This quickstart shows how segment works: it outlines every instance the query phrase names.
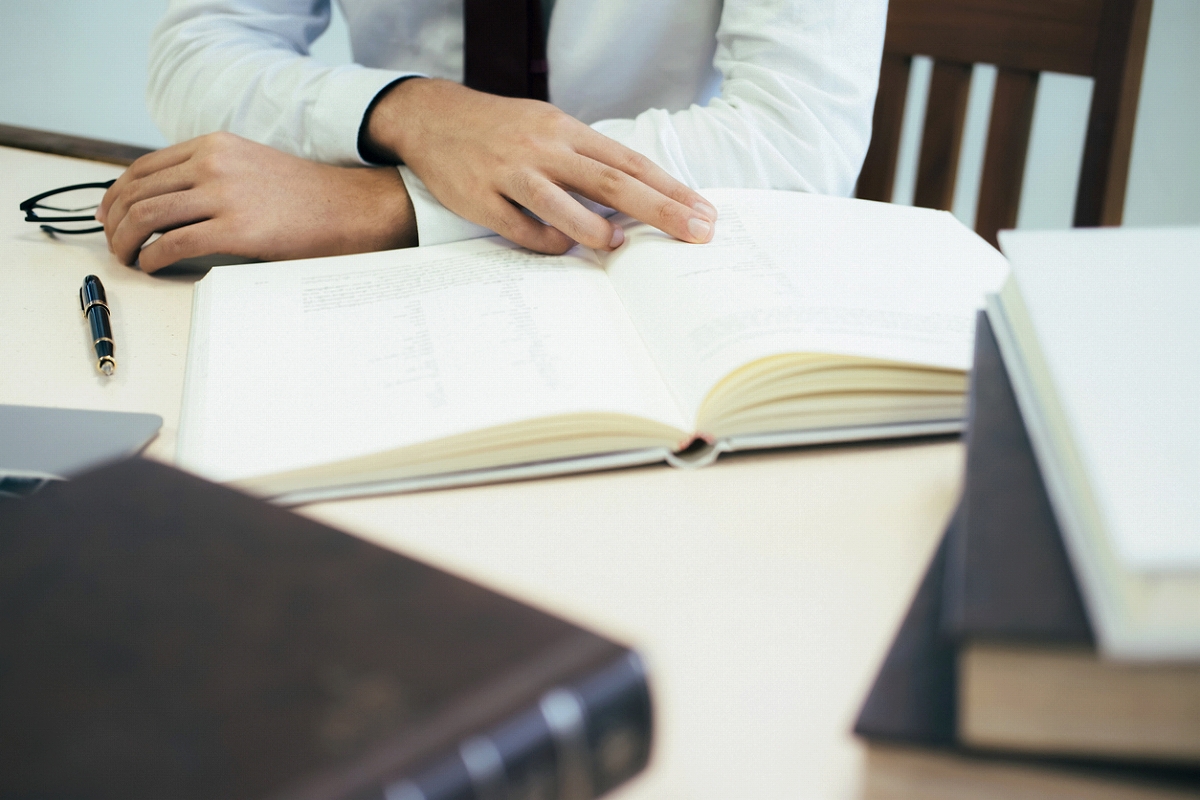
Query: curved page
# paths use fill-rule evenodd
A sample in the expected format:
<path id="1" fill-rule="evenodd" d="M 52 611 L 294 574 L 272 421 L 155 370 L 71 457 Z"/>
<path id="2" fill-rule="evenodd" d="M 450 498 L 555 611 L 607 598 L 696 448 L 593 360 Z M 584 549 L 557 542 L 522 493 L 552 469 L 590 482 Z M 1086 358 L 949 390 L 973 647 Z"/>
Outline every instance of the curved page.
<path id="1" fill-rule="evenodd" d="M 706 396 L 727 374 L 758 359 L 789 353 L 811 353 L 862 357 L 950 370 L 969 369 L 976 310 L 984 306 L 985 293 L 997 290 L 1008 270 L 1003 256 L 946 212 L 808 194 L 752 190 L 708 189 L 703 192 L 719 209 L 714 241 L 699 247 L 674 240 L 645 225 L 622 219 L 630 243 L 604 258 L 611 280 L 688 419 L 695 419 Z"/>

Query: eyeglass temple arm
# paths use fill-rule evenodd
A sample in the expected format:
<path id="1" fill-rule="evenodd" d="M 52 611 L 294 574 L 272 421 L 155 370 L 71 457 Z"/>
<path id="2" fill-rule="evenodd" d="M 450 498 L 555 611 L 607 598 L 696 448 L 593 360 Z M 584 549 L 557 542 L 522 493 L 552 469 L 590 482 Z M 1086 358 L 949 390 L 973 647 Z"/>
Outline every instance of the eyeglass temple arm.
<path id="1" fill-rule="evenodd" d="M 30 215 L 37 206 L 40 201 L 53 195 L 81 189 L 96 188 L 109 188 L 114 184 L 116 179 L 114 179 L 104 182 L 82 183 L 53 189 L 34 196 L 20 203 L 19 209 L 27 214 L 26 220 L 30 219 Z M 91 219 L 94 217 L 87 217 L 83 219 Z"/>

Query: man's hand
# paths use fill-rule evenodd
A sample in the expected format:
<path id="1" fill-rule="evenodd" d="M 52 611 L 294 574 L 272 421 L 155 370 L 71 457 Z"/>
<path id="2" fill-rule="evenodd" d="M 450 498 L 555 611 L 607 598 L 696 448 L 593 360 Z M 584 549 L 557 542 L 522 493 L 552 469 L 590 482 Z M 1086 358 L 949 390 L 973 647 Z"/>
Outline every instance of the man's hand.
<path id="1" fill-rule="evenodd" d="M 411 202 L 398 172 L 393 168 L 344 168 L 318 164 L 227 133 L 215 133 L 165 148 L 137 159 L 106 193 L 97 213 L 112 251 L 126 265 L 137 263 L 148 273 L 183 259 L 219 253 L 265 260 L 278 260 L 388 249 L 416 244 L 416 227 Z M 146 247 L 142 246 L 154 233 L 164 234 Z"/>
<path id="2" fill-rule="evenodd" d="M 547 253 L 563 253 L 576 242 L 605 251 L 619 246 L 625 237 L 620 228 L 576 202 L 569 191 L 628 214 L 682 240 L 699 243 L 711 240 L 717 212 L 699 194 L 680 183 L 650 160 L 595 131 L 545 102 L 493 96 L 444 80 L 416 78 L 399 83 L 375 104 L 365 127 L 367 149 L 390 160 L 403 160 L 446 208 L 525 247 Z M 544 226 L 515 206 L 526 208 L 545 222 Z"/>

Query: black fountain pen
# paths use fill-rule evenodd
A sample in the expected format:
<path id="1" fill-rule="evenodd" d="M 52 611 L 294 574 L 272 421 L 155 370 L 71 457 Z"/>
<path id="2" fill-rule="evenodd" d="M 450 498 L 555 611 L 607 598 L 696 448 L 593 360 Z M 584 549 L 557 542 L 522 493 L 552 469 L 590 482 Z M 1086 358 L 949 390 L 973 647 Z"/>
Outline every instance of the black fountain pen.
<path id="1" fill-rule="evenodd" d="M 79 294 L 80 304 L 84 314 L 89 320 L 97 361 L 97 369 L 109 377 L 114 373 L 116 366 L 114 343 L 110 321 L 110 314 L 104 289 L 98 277 L 94 275 L 88 275 L 84 280 Z"/>

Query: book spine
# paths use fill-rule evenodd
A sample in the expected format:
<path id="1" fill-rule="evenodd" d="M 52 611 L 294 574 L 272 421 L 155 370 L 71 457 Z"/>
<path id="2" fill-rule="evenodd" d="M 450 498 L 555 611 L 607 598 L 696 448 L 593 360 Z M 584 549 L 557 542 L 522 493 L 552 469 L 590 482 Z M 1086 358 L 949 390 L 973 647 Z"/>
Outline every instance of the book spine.
<path id="1" fill-rule="evenodd" d="M 454 750 L 382 788 L 381 794 L 372 794 L 376 800 L 590 800 L 623 783 L 643 769 L 648 761 L 652 736 L 651 704 L 644 667 L 636 653 L 630 652 L 581 679 L 545 692 L 538 701 L 487 731 L 463 739 Z"/>

